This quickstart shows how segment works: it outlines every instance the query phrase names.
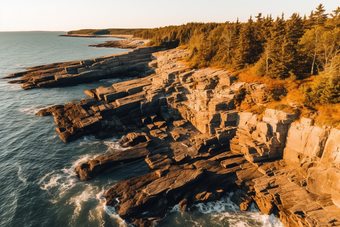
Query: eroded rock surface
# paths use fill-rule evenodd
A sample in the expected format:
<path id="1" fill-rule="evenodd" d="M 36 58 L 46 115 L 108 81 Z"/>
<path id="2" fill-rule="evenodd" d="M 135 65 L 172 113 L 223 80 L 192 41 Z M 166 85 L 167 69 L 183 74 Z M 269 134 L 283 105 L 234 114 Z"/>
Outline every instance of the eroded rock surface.
<path id="1" fill-rule="evenodd" d="M 152 53 L 160 50 L 160 48 L 150 47 L 142 47 L 130 51 L 126 53 L 118 54 L 80 61 L 57 63 L 41 66 L 32 67 L 23 72 L 20 72 L 9 75 L 4 79 L 20 77 L 19 79 L 9 81 L 9 83 L 23 83 L 22 88 L 25 89 L 29 89 L 41 87 L 60 87 L 77 85 L 82 83 L 86 83 L 108 78 L 131 77 L 143 75 L 147 75 L 152 73 L 152 69 L 148 67 L 148 63 L 153 60 Z"/>
<path id="2" fill-rule="evenodd" d="M 242 210 L 247 210 L 251 203 L 255 202 L 263 213 L 269 214 L 274 213 L 285 226 L 340 226 L 340 168 L 339 163 L 340 131 L 334 128 L 314 126 L 312 119 L 303 118 L 299 121 L 297 115 L 270 109 L 265 110 L 262 118 L 256 114 L 236 111 L 235 106 L 235 94 L 241 89 L 245 89 L 247 102 L 262 103 L 266 101 L 265 84 L 239 82 L 226 70 L 207 69 L 193 70 L 176 60 L 187 56 L 188 52 L 179 48 L 165 51 L 153 53 L 154 60 L 148 63 L 154 74 L 104 87 L 94 88 L 84 92 L 92 98 L 62 105 L 57 105 L 40 110 L 37 114 L 41 116 L 53 115 L 55 120 L 60 138 L 66 143 L 85 135 L 92 134 L 99 138 L 103 138 L 114 135 L 125 135 L 120 142 L 121 146 L 130 148 L 85 162 L 76 168 L 76 172 L 82 180 L 88 180 L 124 163 L 133 161 L 146 162 L 150 169 L 148 174 L 140 176 L 120 182 L 106 192 L 107 205 L 114 206 L 121 217 L 137 226 L 152 226 L 153 222 L 163 218 L 168 210 L 178 203 L 183 211 L 189 211 L 193 204 L 217 200 L 227 192 L 234 192 L 233 201 L 239 205 Z M 45 66 L 50 70 L 55 70 L 61 65 Z M 128 64 L 136 64 L 127 57 Z M 135 58 L 140 59 L 141 52 Z"/>

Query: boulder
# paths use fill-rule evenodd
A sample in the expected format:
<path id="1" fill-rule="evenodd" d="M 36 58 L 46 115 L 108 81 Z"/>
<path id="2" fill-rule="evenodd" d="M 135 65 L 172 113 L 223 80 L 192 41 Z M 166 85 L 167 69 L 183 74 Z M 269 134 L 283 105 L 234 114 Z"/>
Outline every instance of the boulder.
<path id="1" fill-rule="evenodd" d="M 140 143 L 149 142 L 150 140 L 146 133 L 142 132 L 141 133 L 131 132 L 133 133 L 129 133 L 121 138 L 118 142 L 122 147 L 129 147 L 134 146 Z"/>

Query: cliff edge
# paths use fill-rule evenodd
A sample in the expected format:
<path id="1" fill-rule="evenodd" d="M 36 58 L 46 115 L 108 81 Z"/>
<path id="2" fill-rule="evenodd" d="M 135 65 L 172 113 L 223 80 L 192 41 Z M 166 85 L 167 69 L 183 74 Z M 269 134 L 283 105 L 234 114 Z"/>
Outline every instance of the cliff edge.
<path id="1" fill-rule="evenodd" d="M 116 67 L 124 67 L 128 71 L 133 69 L 143 58 L 143 67 L 150 67 L 150 74 L 144 74 L 139 78 L 114 84 L 109 87 L 99 87 L 84 91 L 92 98 L 50 107 L 40 110 L 37 114 L 41 116 L 53 115 L 60 138 L 66 143 L 85 135 L 92 134 L 101 139 L 114 135 L 125 135 L 119 143 L 129 149 L 93 159 L 78 166 L 75 170 L 81 180 L 90 180 L 101 174 L 130 162 L 147 162 L 151 173 L 120 182 L 106 192 L 106 204 L 114 207 L 121 217 L 136 226 L 151 226 L 153 222 L 162 219 L 173 205 L 179 204 L 183 211 L 189 211 L 193 204 L 215 200 L 229 192 L 234 192 L 233 201 L 239 205 L 242 210 L 247 210 L 250 203 L 255 202 L 263 213 L 276 215 L 285 226 L 340 226 L 340 189 L 339 180 L 340 174 L 339 163 L 340 131 L 334 128 L 314 126 L 312 119 L 305 118 L 299 119 L 297 115 L 267 108 L 262 116 L 236 110 L 235 104 L 239 98 L 240 88 L 248 95 L 249 102 L 260 103 L 266 96 L 266 84 L 238 82 L 228 71 L 208 68 L 204 69 L 191 69 L 177 60 L 188 56 L 188 51 L 177 49 L 156 52 L 152 49 L 137 49 L 124 55 L 118 55 L 92 62 L 89 65 L 101 68 L 85 70 L 109 70 L 111 75 L 118 72 L 110 70 Z M 60 72 L 71 85 L 83 82 L 79 69 L 84 68 L 80 62 L 76 68 L 64 68 L 60 71 L 52 72 L 56 68 L 50 67 L 51 86 L 58 84 Z M 26 81 L 23 88 L 46 87 L 39 83 L 34 73 L 30 72 L 21 78 Z M 101 74 L 93 74 L 91 78 L 101 78 Z"/>

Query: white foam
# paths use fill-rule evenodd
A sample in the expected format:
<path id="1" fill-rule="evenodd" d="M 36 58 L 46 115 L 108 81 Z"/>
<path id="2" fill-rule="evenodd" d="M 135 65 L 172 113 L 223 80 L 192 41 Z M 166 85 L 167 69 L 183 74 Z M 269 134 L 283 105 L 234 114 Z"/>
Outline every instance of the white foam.
<path id="1" fill-rule="evenodd" d="M 21 108 L 20 107 L 19 112 L 24 113 L 30 115 L 35 115 L 38 110 L 40 109 L 39 106 L 32 106 L 30 107 L 25 108 Z"/>
<path id="2" fill-rule="evenodd" d="M 108 147 L 108 148 L 105 153 L 112 153 L 117 151 L 129 149 L 127 148 L 121 147 L 119 143 L 117 142 L 107 141 L 102 142 Z"/>
<path id="3" fill-rule="evenodd" d="M 81 210 L 82 210 L 82 204 L 89 201 L 90 200 L 96 200 L 96 193 L 99 189 L 98 187 L 90 186 L 92 185 L 87 185 L 86 189 L 79 195 L 72 197 L 68 202 L 68 204 L 73 204 L 75 207 L 74 213 L 73 214 L 72 219 L 76 219 L 79 215 Z"/>
<path id="4" fill-rule="evenodd" d="M 268 227 L 283 227 L 282 223 L 280 223 L 278 219 L 273 215 L 268 215 L 262 214 L 253 203 L 248 211 L 240 211 L 239 207 L 230 200 L 232 194 L 229 195 L 217 201 L 205 203 L 206 204 L 202 203 L 192 206 L 197 208 L 198 211 L 202 213 L 211 215 L 212 221 L 216 219 L 216 221 L 220 222 L 225 221 L 223 222 L 228 222 L 229 226 L 242 227 L 253 227 L 254 221 L 260 224 L 255 226 Z"/>
<path id="5" fill-rule="evenodd" d="M 91 155 L 87 154 L 89 155 L 84 155 L 79 158 L 79 159 L 72 163 L 70 167 L 66 167 L 60 170 L 55 170 L 51 172 L 46 174 L 42 177 L 38 183 L 41 189 L 49 192 L 49 194 L 53 196 L 53 200 L 49 200 L 53 203 L 57 202 L 64 196 L 67 191 L 76 186 L 79 181 L 76 176 L 75 169 L 78 165 L 94 158 L 94 155 Z"/>
<path id="6" fill-rule="evenodd" d="M 21 85 L 17 84 L 18 85 L 14 85 L 10 86 L 10 89 L 13 90 L 22 90 Z"/>
<path id="7" fill-rule="evenodd" d="M 113 219 L 118 222 L 119 226 L 122 227 L 127 227 L 132 225 L 129 225 L 122 219 L 120 217 L 116 212 L 114 207 L 108 206 L 105 205 L 105 202 L 104 205 L 104 209 L 106 213 L 107 214 Z"/>
<path id="8" fill-rule="evenodd" d="M 83 139 L 83 141 L 79 143 L 81 147 L 82 146 L 94 145 L 98 145 L 102 144 L 107 146 L 107 150 L 106 151 L 101 153 L 100 155 L 104 155 L 109 154 L 115 152 L 119 150 L 124 150 L 128 148 L 122 148 L 118 142 L 119 139 L 115 138 L 113 138 L 110 140 L 103 141 L 101 140 L 96 139 L 94 136 L 85 136 Z"/>
<path id="9" fill-rule="evenodd" d="M 18 176 L 18 179 L 24 183 L 25 186 L 27 183 L 27 181 L 23 176 L 22 170 L 20 164 L 18 167 L 18 174 L 17 172 Z"/>
<path id="10" fill-rule="evenodd" d="M 208 214 L 215 214 L 229 211 L 234 212 L 235 212 L 239 211 L 239 207 L 230 200 L 232 193 L 230 193 L 229 196 L 223 198 L 217 201 L 210 202 L 206 203 L 200 203 L 196 205 L 194 205 L 201 213 Z"/>
<path id="11" fill-rule="evenodd" d="M 44 190 L 49 190 L 51 188 L 58 186 L 60 183 L 57 181 L 62 178 L 60 174 L 53 174 L 54 170 L 53 172 L 46 174 L 39 182 L 39 184 L 41 184 L 40 188 Z M 49 179 L 47 180 L 45 182 L 45 179 Z"/>
<path id="12" fill-rule="evenodd" d="M 82 140 L 84 140 L 78 144 L 81 146 L 94 144 L 98 144 L 102 142 L 101 141 L 97 139 L 92 135 L 88 135 L 90 136 L 84 136 Z"/>
<path id="13" fill-rule="evenodd" d="M 170 213 L 174 212 L 178 212 L 181 211 L 181 210 L 178 204 L 174 206 L 173 207 L 170 212 Z"/>

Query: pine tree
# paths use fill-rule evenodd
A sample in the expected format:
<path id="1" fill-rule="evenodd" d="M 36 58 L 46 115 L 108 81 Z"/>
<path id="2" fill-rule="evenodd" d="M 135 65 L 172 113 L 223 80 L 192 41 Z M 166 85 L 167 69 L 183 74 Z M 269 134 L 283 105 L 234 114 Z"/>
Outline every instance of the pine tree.
<path id="1" fill-rule="evenodd" d="M 313 23 L 314 25 L 312 29 L 315 29 L 315 33 L 314 52 L 312 64 L 311 69 L 311 73 L 313 76 L 314 72 L 314 68 L 316 61 L 317 53 L 319 38 L 319 31 L 321 30 L 320 27 L 323 27 L 327 19 L 327 15 L 325 12 L 324 6 L 321 3 L 316 9 L 312 16 Z"/>
<path id="2" fill-rule="evenodd" d="M 340 7 L 336 7 L 338 8 L 332 11 L 333 13 L 330 14 L 331 18 L 330 21 L 329 25 L 330 23 L 330 27 L 334 29 L 335 28 L 340 28 Z"/>
<path id="3" fill-rule="evenodd" d="M 323 4 L 319 4 L 319 5 L 316 9 L 316 10 L 313 14 L 313 21 L 314 25 L 324 26 L 325 23 L 327 19 L 327 15 L 329 15 L 325 13 L 326 9 L 325 11 Z"/>
<path id="4" fill-rule="evenodd" d="M 242 24 L 239 35 L 237 46 L 237 48 L 235 52 L 234 61 L 234 66 L 239 69 L 251 64 L 255 62 L 253 52 L 252 52 L 254 48 L 253 44 L 254 32 L 254 27 L 252 18 L 250 16 L 250 18 L 247 23 Z"/>
<path id="5" fill-rule="evenodd" d="M 236 23 L 227 23 L 224 28 L 223 32 L 222 32 L 224 48 L 224 55 L 223 59 L 224 63 L 229 65 L 232 64 L 232 53 L 237 41 L 237 37 L 238 29 L 239 29 Z"/>
<path id="6" fill-rule="evenodd" d="M 290 19 L 286 21 L 285 28 L 284 44 L 286 48 L 285 55 L 285 64 L 287 68 L 291 73 L 289 74 L 295 74 L 302 73 L 303 66 L 300 59 L 300 56 L 297 50 L 298 48 L 298 43 L 300 39 L 303 35 L 304 34 L 303 27 L 303 21 L 299 14 L 295 13 L 290 17 Z"/>
<path id="7" fill-rule="evenodd" d="M 281 18 L 278 17 L 274 23 L 274 24 L 271 31 L 271 38 L 268 42 L 268 50 L 266 51 L 270 52 L 267 55 L 269 64 L 268 65 L 267 76 L 271 77 L 272 78 L 283 78 L 285 73 L 287 69 L 285 65 L 285 51 L 286 47 L 284 42 L 285 30 L 285 22 L 282 16 Z"/>

